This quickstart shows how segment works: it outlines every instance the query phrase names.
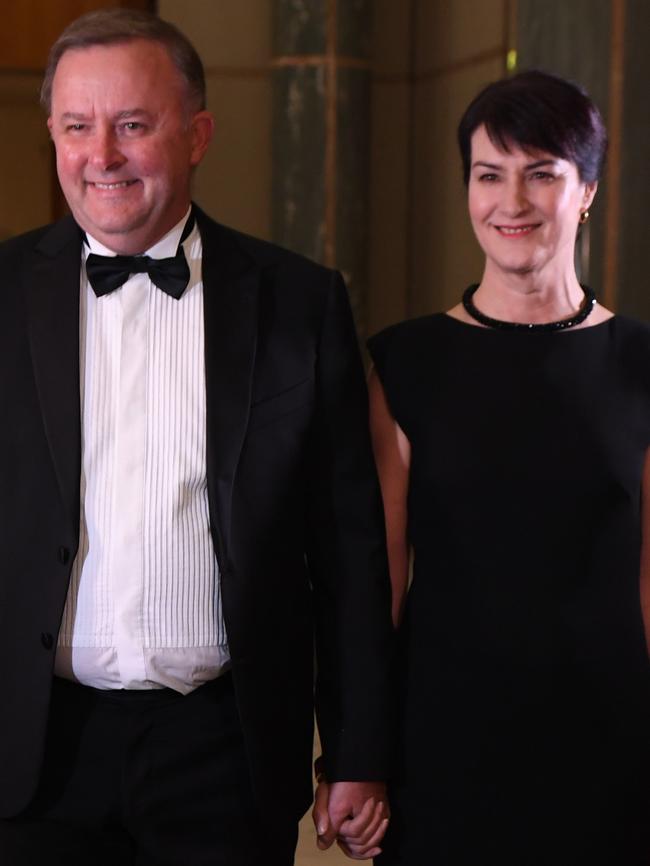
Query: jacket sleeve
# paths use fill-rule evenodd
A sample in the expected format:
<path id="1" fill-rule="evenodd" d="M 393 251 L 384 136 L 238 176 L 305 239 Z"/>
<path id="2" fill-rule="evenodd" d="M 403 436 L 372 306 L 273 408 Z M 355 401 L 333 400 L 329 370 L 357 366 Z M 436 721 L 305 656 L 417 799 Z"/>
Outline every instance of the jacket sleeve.
<path id="1" fill-rule="evenodd" d="M 390 734 L 390 701 L 389 686 L 393 635 L 390 617 L 390 585 L 386 558 L 383 510 L 369 437 L 367 392 L 359 349 L 345 286 L 339 273 L 332 274 L 319 341 L 316 378 L 316 400 L 310 452 L 308 535 L 307 559 L 314 591 L 316 634 L 316 710 L 323 751 L 324 770 L 329 780 L 379 780 L 387 778 Z"/>

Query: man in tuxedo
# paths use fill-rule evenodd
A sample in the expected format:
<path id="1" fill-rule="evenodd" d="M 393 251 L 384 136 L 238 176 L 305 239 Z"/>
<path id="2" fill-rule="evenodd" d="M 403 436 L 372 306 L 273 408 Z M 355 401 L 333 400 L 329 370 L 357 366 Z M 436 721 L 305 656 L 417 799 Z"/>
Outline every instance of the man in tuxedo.
<path id="1" fill-rule="evenodd" d="M 220 226 L 190 202 L 190 181 L 213 135 L 201 61 L 179 30 L 150 14 L 115 9 L 84 15 L 67 28 L 52 49 L 42 91 L 61 185 L 73 215 L 0 245 L 0 398 L 2 402 L 0 525 L 5 560 L 0 578 L 0 678 L 3 694 L 0 746 L 0 861 L 7 866 L 90 863 L 150 866 L 288 866 L 293 860 L 298 821 L 311 799 L 312 718 L 315 699 L 326 779 L 317 816 L 322 848 L 337 838 L 347 854 L 360 859 L 375 854 L 388 819 L 383 782 L 387 772 L 388 674 L 391 632 L 381 505 L 368 441 L 365 386 L 346 294 L 339 275 L 286 251 Z"/>

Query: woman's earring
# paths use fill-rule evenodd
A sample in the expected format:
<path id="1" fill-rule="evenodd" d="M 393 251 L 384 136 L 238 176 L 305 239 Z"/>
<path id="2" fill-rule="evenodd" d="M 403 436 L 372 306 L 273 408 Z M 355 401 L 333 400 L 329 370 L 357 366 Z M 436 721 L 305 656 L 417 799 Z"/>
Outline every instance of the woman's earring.
<path id="1" fill-rule="evenodd" d="M 580 212 L 580 215 L 579 220 L 580 224 L 585 224 L 588 220 L 590 216 L 590 214 L 589 210 L 585 210 Z"/>

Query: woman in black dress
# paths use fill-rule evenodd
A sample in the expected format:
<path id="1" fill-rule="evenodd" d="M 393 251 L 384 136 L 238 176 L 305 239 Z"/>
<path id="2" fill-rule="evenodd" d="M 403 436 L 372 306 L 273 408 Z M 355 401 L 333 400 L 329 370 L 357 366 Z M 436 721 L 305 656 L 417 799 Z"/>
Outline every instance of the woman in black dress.
<path id="1" fill-rule="evenodd" d="M 600 113 L 577 86 L 545 73 L 529 72 L 489 85 L 468 108 L 458 128 L 471 220 L 486 260 L 482 278 L 452 310 L 390 327 L 368 342 L 374 365 L 370 380 L 373 435 L 386 512 L 395 623 L 399 630 L 399 740 L 391 792 L 392 819 L 377 864 L 388 866 L 646 866 L 650 863 L 650 674 L 641 601 L 650 567 L 642 556 L 642 536 L 650 537 L 648 447 L 650 443 L 650 328 L 605 310 L 575 276 L 574 247 L 579 225 L 588 219 L 607 145 Z M 407 591 L 410 554 L 414 575 Z"/>

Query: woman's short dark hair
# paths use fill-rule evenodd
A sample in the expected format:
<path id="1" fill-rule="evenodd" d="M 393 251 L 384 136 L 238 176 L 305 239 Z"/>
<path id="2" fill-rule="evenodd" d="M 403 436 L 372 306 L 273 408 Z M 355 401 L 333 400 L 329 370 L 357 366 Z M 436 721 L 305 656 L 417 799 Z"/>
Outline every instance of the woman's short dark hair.
<path id="1" fill-rule="evenodd" d="M 581 181 L 590 184 L 600 178 L 607 150 L 607 133 L 599 110 L 587 94 L 579 85 L 552 74 L 532 69 L 490 84 L 478 94 L 465 111 L 458 128 L 458 139 L 463 165 L 464 182 L 468 184 L 471 167 L 471 139 L 474 132 L 483 124 L 492 143 L 507 153 L 513 145 L 522 149 L 545 151 L 575 164 Z"/>
<path id="2" fill-rule="evenodd" d="M 52 85 L 57 66 L 63 54 L 70 50 L 87 48 L 98 45 L 107 45 L 123 43 L 138 39 L 142 39 L 160 43 L 166 48 L 172 61 L 185 82 L 192 111 L 204 110 L 206 103 L 206 93 L 204 69 L 198 53 L 185 35 L 172 24 L 146 11 L 124 8 L 109 8 L 90 12 L 79 17 L 66 28 L 53 45 L 50 51 L 41 89 L 41 103 L 49 114 L 51 110 Z"/>

